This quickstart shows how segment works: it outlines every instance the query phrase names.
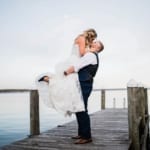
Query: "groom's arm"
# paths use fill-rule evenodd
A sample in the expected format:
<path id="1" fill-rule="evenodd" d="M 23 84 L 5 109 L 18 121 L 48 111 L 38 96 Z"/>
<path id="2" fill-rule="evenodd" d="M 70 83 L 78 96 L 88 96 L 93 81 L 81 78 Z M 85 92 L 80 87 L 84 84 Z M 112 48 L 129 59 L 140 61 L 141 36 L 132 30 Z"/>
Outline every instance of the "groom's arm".
<path id="1" fill-rule="evenodd" d="M 68 75 L 75 72 L 74 66 L 70 66 L 65 72 L 64 70 L 64 75 Z"/>
<path id="2" fill-rule="evenodd" d="M 80 58 L 78 62 L 77 62 L 73 65 L 68 68 L 68 69 L 64 71 L 64 75 L 67 75 L 72 73 L 77 72 L 81 69 L 91 64 L 97 64 L 97 60 L 95 54 L 94 54 L 90 52 L 86 53 L 83 57 Z"/>

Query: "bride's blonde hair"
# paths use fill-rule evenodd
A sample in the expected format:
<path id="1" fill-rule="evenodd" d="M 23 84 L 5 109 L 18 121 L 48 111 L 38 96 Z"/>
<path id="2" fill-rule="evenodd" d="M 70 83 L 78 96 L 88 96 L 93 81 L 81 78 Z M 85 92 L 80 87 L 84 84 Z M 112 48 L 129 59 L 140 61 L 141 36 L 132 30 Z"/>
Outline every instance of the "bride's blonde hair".
<path id="1" fill-rule="evenodd" d="M 86 47 L 90 47 L 90 46 L 95 38 L 97 37 L 97 34 L 95 30 L 91 28 L 92 29 L 85 30 L 84 33 L 85 39 L 85 43 Z"/>

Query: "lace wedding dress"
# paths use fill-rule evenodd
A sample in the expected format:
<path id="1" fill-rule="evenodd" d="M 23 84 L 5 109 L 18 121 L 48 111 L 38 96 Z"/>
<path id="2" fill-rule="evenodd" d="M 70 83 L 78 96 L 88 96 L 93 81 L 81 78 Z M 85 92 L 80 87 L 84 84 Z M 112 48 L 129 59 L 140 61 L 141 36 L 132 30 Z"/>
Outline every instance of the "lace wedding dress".
<path id="1" fill-rule="evenodd" d="M 81 91 L 80 84 L 78 79 L 78 75 L 77 73 L 73 73 L 67 76 L 64 76 L 63 72 L 70 66 L 74 64 L 79 58 L 79 52 L 78 45 L 73 45 L 71 56 L 65 61 L 60 63 L 56 65 L 55 72 L 55 74 L 50 73 L 46 73 L 42 74 L 36 79 L 36 83 L 38 90 L 40 99 L 44 100 L 43 101 L 48 107 L 56 109 L 57 111 L 62 113 L 66 116 L 76 112 L 84 111 L 84 104 Z M 49 83 L 43 82 L 45 81 L 38 82 L 39 79 L 44 76 L 45 75 L 46 75 L 50 77 Z"/>

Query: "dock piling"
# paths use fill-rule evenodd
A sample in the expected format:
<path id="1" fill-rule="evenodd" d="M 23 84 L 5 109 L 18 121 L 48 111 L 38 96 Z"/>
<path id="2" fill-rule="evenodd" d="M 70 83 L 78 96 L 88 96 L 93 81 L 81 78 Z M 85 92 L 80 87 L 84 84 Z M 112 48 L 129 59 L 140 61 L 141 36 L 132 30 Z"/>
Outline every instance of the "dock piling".
<path id="1" fill-rule="evenodd" d="M 39 98 L 38 91 L 36 90 L 31 90 L 30 93 L 30 136 L 37 135 L 40 133 L 40 129 L 39 114 Z"/>

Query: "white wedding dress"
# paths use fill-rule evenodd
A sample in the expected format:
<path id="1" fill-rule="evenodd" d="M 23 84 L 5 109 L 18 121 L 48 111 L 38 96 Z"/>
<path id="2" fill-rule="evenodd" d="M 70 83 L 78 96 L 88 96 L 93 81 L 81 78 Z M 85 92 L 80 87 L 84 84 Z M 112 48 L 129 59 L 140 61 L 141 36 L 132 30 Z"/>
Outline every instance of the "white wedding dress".
<path id="1" fill-rule="evenodd" d="M 73 113 L 83 111 L 85 110 L 80 85 L 78 78 L 78 74 L 77 73 L 73 73 L 67 76 L 64 76 L 63 72 L 70 66 L 74 64 L 80 58 L 79 54 L 79 50 L 78 45 L 73 45 L 71 56 L 65 61 L 58 64 L 56 66 L 55 70 L 55 74 L 49 73 L 45 73 L 36 78 L 36 83 L 38 90 L 40 99 L 43 100 L 43 101 L 48 107 L 56 109 L 57 111 L 62 113 L 66 116 L 69 115 L 69 116 Z M 50 77 L 49 83 L 43 82 L 45 81 L 38 82 L 39 79 L 44 76 L 45 75 L 46 75 Z"/>

